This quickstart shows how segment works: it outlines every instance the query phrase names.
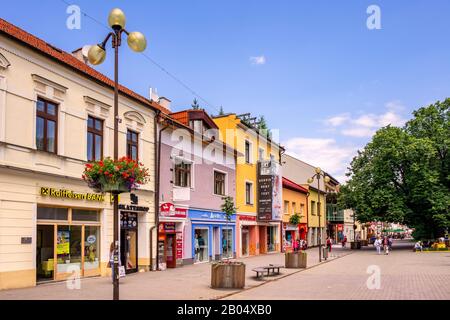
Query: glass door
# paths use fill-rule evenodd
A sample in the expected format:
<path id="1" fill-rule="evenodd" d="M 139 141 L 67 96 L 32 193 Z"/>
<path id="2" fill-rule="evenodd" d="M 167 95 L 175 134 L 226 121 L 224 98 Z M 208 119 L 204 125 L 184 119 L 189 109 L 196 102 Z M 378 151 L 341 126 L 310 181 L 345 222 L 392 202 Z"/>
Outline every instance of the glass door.
<path id="1" fill-rule="evenodd" d="M 126 272 L 137 272 L 138 265 L 137 262 L 137 230 L 133 229 L 121 229 L 121 247 L 122 263 L 125 267 Z"/>
<path id="2" fill-rule="evenodd" d="M 242 256 L 246 256 L 249 255 L 249 228 L 244 226 L 242 230 Z"/>
<path id="3" fill-rule="evenodd" d="M 232 229 L 227 229 L 223 228 L 222 231 L 222 256 L 225 258 L 230 258 L 233 256 L 232 243 Z"/>
<path id="4" fill-rule="evenodd" d="M 176 266 L 176 260 L 175 241 L 175 234 L 167 234 L 166 237 L 165 254 L 167 266 L 169 268 L 175 268 Z"/>
<path id="5" fill-rule="evenodd" d="M 63 280 L 75 273 L 81 275 L 82 253 L 82 226 L 57 225 L 56 244 L 57 265 L 56 272 L 57 270 L 56 280 Z"/>
<path id="6" fill-rule="evenodd" d="M 54 225 L 37 225 L 36 258 L 36 277 L 37 282 L 47 281 L 50 280 L 54 280 L 54 247 L 55 243 L 54 239 L 55 227 Z"/>

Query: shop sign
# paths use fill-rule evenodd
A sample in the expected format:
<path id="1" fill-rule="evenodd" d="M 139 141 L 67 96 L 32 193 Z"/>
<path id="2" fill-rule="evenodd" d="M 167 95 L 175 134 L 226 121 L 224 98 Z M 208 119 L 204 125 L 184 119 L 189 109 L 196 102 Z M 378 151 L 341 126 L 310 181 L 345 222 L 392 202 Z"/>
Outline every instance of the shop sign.
<path id="1" fill-rule="evenodd" d="M 96 236 L 94 235 L 89 235 L 86 240 L 87 243 L 90 244 L 94 244 L 96 241 Z"/>
<path id="2" fill-rule="evenodd" d="M 80 200 L 95 201 L 102 202 L 106 199 L 104 194 L 84 193 L 75 193 L 74 191 L 70 190 L 61 189 L 57 189 L 46 187 L 41 187 L 40 190 L 40 195 L 42 196 L 46 196 L 56 198 L 66 198 L 74 200 Z"/>
<path id="3" fill-rule="evenodd" d="M 136 213 L 132 213 L 122 212 L 120 215 L 120 224 L 122 228 L 127 228 L 132 229 L 137 227 L 138 220 L 137 219 L 137 215 Z"/>
<path id="4" fill-rule="evenodd" d="M 257 190 L 258 200 L 257 204 L 258 206 L 258 221 L 266 221 L 281 220 L 282 180 L 279 165 L 273 161 L 258 161 L 258 186 Z"/>
<path id="5" fill-rule="evenodd" d="M 182 234 L 180 233 L 178 233 L 176 239 L 176 259 L 182 259 L 183 245 Z"/>
<path id="6" fill-rule="evenodd" d="M 175 227 L 175 222 L 163 222 L 159 224 L 159 231 L 164 232 L 175 232 L 176 228 Z"/>
<path id="7" fill-rule="evenodd" d="M 175 207 L 175 205 L 171 203 L 162 203 L 160 207 L 160 216 L 163 217 L 185 218 L 187 217 L 187 210 L 188 209 Z"/>
<path id="8" fill-rule="evenodd" d="M 149 211 L 149 207 L 145 207 L 132 205 L 119 204 L 117 209 L 129 211 L 144 212 L 148 212 Z"/>
<path id="9" fill-rule="evenodd" d="M 240 215 L 239 218 L 240 221 L 251 221 L 256 222 L 256 216 L 250 216 Z"/>
<path id="10" fill-rule="evenodd" d="M 220 212 L 203 211 L 199 210 L 189 210 L 189 217 L 192 219 L 217 220 L 215 221 L 226 221 L 226 216 L 224 213 Z M 233 223 L 236 219 L 236 215 L 234 213 L 231 217 L 230 222 L 233 221 Z"/>

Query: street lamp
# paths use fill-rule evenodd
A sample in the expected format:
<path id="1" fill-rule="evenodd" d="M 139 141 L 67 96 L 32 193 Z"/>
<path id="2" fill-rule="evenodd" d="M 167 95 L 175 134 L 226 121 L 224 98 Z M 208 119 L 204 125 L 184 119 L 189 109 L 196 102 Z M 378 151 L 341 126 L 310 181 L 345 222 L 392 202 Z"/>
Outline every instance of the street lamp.
<path id="1" fill-rule="evenodd" d="M 141 32 L 129 32 L 125 30 L 125 26 L 126 20 L 125 15 L 121 9 L 115 8 L 109 13 L 108 22 L 113 31 L 108 34 L 102 43 L 91 46 L 88 52 L 88 61 L 94 65 L 99 65 L 105 60 L 106 56 L 105 46 L 110 38 L 112 39 L 112 47 L 115 51 L 114 78 L 114 160 L 118 160 L 118 126 L 119 122 L 118 107 L 118 93 L 119 89 L 118 76 L 118 62 L 119 48 L 121 45 L 122 33 L 125 33 L 128 37 L 127 41 L 129 46 L 133 51 L 138 52 L 144 51 L 147 45 L 145 37 Z M 114 263 L 112 267 L 114 272 L 113 287 L 113 300 L 119 300 L 119 274 L 118 270 L 119 260 L 119 255 L 118 251 L 119 245 L 118 236 L 119 232 L 118 209 L 118 195 L 114 194 L 113 221 L 114 225 L 113 230 L 114 252 Z"/>
<path id="2" fill-rule="evenodd" d="M 319 244 L 319 262 L 323 261 L 322 260 L 321 250 L 322 250 L 321 236 L 322 234 L 321 227 L 321 223 L 320 202 L 320 181 L 321 177 L 323 177 L 325 183 L 329 183 L 330 179 L 330 177 L 326 175 L 325 174 L 321 169 L 320 167 L 316 167 L 315 170 L 315 174 L 307 180 L 308 184 L 312 184 L 313 183 L 315 178 L 317 179 L 317 191 L 318 195 L 317 210 L 319 226 L 318 240 Z"/>

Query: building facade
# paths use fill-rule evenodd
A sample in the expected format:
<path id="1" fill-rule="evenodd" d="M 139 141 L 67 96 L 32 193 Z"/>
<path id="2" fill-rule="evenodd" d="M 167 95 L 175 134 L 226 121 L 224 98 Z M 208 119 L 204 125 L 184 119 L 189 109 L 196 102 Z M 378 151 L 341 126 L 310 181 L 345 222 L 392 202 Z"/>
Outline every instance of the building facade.
<path id="1" fill-rule="evenodd" d="M 70 54 L 49 45 L 45 42 L 0 19 L 0 289 L 34 286 L 37 282 L 44 281 L 63 280 L 74 273 L 83 277 L 108 274 L 109 252 L 113 237 L 113 211 L 109 194 L 94 194 L 81 178 L 86 161 L 96 160 L 113 155 L 113 82 Z M 120 87 L 119 115 L 122 121 L 119 127 L 119 155 L 132 157 L 143 163 L 150 171 L 150 183 L 132 194 L 122 194 L 119 201 L 121 219 L 120 246 L 122 261 L 128 271 L 148 270 L 150 265 L 149 230 L 154 224 L 154 120 L 156 110 L 164 112 L 164 108 L 136 94 L 125 87 Z"/>
<path id="2" fill-rule="evenodd" d="M 218 138 L 218 128 L 206 112 L 202 110 L 187 110 L 171 114 L 172 118 L 184 126 L 167 126 L 162 133 L 161 143 L 160 178 L 160 220 L 159 245 L 160 259 L 168 267 L 176 267 L 177 265 L 207 262 L 224 258 L 231 258 L 236 256 L 236 238 L 235 215 L 228 221 L 221 208 L 225 197 L 232 197 L 234 202 L 236 195 L 236 176 L 235 172 L 236 160 L 234 148 L 227 147 Z"/>
<path id="3" fill-rule="evenodd" d="M 315 167 L 291 156 L 284 153 L 282 157 L 283 169 L 283 176 L 295 183 L 308 188 L 309 192 L 308 199 L 308 208 L 307 212 L 308 216 L 308 229 L 307 238 L 308 246 L 316 246 L 319 242 L 319 234 L 321 234 L 322 244 L 325 242 L 326 228 L 326 193 L 323 179 L 320 180 L 319 186 L 317 186 L 317 181 L 315 178 L 313 183 L 308 186 L 307 182 L 309 178 L 315 175 Z"/>
<path id="4" fill-rule="evenodd" d="M 256 194 L 260 191 L 258 179 L 260 175 L 258 172 L 259 164 L 272 162 L 275 166 L 280 164 L 280 155 L 282 150 L 280 146 L 264 136 L 259 131 L 235 114 L 228 114 L 212 118 L 220 130 L 220 139 L 237 150 L 236 179 L 236 205 L 238 209 L 236 221 L 236 232 L 237 256 L 242 257 L 281 251 L 281 171 L 277 173 L 279 190 L 277 196 L 271 195 L 271 203 L 275 204 L 270 211 L 271 217 L 263 220 L 258 217 L 258 202 L 260 195 Z"/>
<path id="5" fill-rule="evenodd" d="M 308 226 L 308 189 L 297 184 L 284 177 L 283 178 L 283 209 L 282 232 L 283 245 L 281 249 L 285 252 L 293 249 L 293 241 L 300 240 L 307 240 Z M 300 217 L 300 223 L 297 225 L 292 225 L 290 222 L 291 217 L 296 214 Z"/>

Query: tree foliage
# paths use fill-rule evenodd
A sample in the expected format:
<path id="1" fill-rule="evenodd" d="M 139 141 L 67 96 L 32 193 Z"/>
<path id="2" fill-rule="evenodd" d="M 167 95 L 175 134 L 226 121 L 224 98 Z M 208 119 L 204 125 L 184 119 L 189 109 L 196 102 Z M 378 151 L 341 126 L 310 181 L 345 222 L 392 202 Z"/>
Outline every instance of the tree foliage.
<path id="1" fill-rule="evenodd" d="M 193 103 L 191 105 L 192 109 L 195 110 L 200 110 L 200 106 L 197 99 L 195 98 L 194 97 Z"/>
<path id="2" fill-rule="evenodd" d="M 450 179 L 449 170 L 450 122 L 449 116 L 450 98 L 442 102 L 437 102 L 427 107 L 421 108 L 413 113 L 414 117 L 402 128 L 389 126 L 379 129 L 370 142 L 357 155 L 352 161 L 347 174 L 350 178 L 348 182 L 341 187 L 338 201 L 340 208 L 352 208 L 355 212 L 359 221 L 364 222 L 374 221 L 401 222 L 415 229 L 415 238 L 435 238 L 442 235 L 450 225 L 450 191 L 449 183 Z"/>

